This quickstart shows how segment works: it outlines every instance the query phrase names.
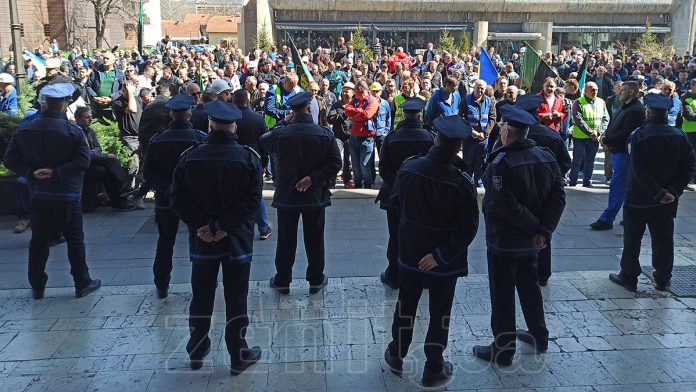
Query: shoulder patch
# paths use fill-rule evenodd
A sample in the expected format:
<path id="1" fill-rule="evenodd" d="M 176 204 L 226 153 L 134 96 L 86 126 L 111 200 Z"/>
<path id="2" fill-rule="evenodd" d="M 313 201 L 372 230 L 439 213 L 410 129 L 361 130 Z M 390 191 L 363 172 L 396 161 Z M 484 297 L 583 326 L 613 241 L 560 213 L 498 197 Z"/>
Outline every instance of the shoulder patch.
<path id="1" fill-rule="evenodd" d="M 251 147 L 246 145 L 243 145 L 244 148 L 252 152 L 257 158 L 261 159 L 261 158 L 260 154 Z"/>
<path id="2" fill-rule="evenodd" d="M 506 154 L 505 152 L 501 152 L 493 159 L 492 163 L 494 164 L 498 164 L 505 156 Z"/>
<path id="3" fill-rule="evenodd" d="M 492 183 L 495 189 L 499 191 L 502 189 L 503 185 L 503 180 L 502 176 L 492 176 Z"/>

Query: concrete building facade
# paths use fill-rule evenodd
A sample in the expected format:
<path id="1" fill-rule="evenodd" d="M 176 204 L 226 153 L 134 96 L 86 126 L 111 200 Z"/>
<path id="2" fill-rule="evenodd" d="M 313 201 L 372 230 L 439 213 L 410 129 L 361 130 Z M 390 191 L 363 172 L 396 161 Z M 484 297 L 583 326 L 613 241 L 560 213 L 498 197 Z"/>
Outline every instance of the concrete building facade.
<path id="1" fill-rule="evenodd" d="M 472 44 L 479 45 L 485 42 L 503 52 L 514 50 L 525 40 L 537 49 L 551 51 L 571 46 L 613 49 L 616 43 L 632 44 L 645 30 L 646 21 L 650 22 L 652 31 L 676 48 L 678 54 L 692 51 L 694 47 L 696 0 L 650 0 L 636 1 L 596 0 L 588 1 L 566 0 L 448 0 L 412 1 L 396 0 L 335 0 L 321 1 L 299 0 L 246 0 L 243 5 L 240 29 L 240 41 L 246 49 L 252 49 L 255 37 L 264 24 L 276 41 L 283 42 L 289 34 L 300 47 L 315 47 L 319 45 L 334 44 L 338 36 L 349 37 L 359 23 L 367 37 L 379 37 L 384 44 L 391 46 L 401 46 L 414 53 L 428 42 L 436 42 L 442 29 L 450 31 L 458 41 L 465 34 Z"/>

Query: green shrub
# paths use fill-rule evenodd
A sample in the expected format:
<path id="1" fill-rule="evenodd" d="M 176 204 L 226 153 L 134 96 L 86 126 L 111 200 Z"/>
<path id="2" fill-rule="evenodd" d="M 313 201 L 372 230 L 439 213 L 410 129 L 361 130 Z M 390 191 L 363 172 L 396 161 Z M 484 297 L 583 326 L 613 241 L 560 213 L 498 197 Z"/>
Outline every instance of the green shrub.
<path id="1" fill-rule="evenodd" d="M 127 148 L 119 137 L 119 130 L 116 122 L 108 122 L 104 124 L 100 122 L 94 122 L 91 127 L 94 131 L 101 146 L 104 153 L 110 153 L 116 155 L 122 166 L 125 168 L 129 167 L 132 157 L 131 151 Z"/>
<path id="2" fill-rule="evenodd" d="M 5 165 L 0 164 L 0 177 L 7 177 L 12 176 L 15 174 L 12 172 L 4 166 Z"/>

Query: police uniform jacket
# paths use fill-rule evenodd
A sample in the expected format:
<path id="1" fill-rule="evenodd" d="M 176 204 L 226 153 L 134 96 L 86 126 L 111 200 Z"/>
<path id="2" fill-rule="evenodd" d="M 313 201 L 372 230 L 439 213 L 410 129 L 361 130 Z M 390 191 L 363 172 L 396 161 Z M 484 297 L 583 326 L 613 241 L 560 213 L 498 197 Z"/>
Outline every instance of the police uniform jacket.
<path id="1" fill-rule="evenodd" d="M 533 140 L 520 140 L 494 150 L 487 159 L 488 165 L 484 178 L 484 184 L 486 191 L 482 204 L 486 227 L 486 238 L 488 249 L 497 252 L 509 252 L 519 255 L 536 254 L 537 250 L 533 245 L 533 235 L 542 234 L 549 238 L 560 220 L 565 204 L 565 196 L 561 176 L 556 159 L 551 152 L 538 146 Z"/>
<path id="2" fill-rule="evenodd" d="M 206 142 L 206 134 L 192 128 L 192 125 L 186 121 L 174 121 L 169 129 L 155 135 L 149 142 L 143 168 L 144 176 L 147 183 L 152 186 L 155 192 L 155 209 L 170 209 L 170 202 L 168 198 L 168 192 L 172 179 L 172 174 L 182 153 L 193 146 Z"/>
<path id="3" fill-rule="evenodd" d="M 239 144 L 237 136 L 225 131 L 215 131 L 208 134 L 207 142 L 192 148 L 183 153 L 176 166 L 170 191 L 171 208 L 189 227 L 190 258 L 192 262 L 218 261 L 222 260 L 243 263 L 250 262 L 252 257 L 254 230 L 254 220 L 259 208 L 262 189 L 262 170 L 259 155 L 250 148 Z M 224 230 L 229 235 L 218 242 L 206 243 L 197 237 L 196 230 L 208 224 L 214 230 Z"/>
<path id="4" fill-rule="evenodd" d="M 412 119 L 406 119 L 399 123 L 395 130 L 387 134 L 380 150 L 379 173 L 383 180 L 377 199 L 380 203 L 380 208 L 384 209 L 391 208 L 398 208 L 398 204 L 391 200 L 393 196 L 397 196 L 393 192 L 393 184 L 396 179 L 398 170 L 406 159 L 413 156 L 425 154 L 433 144 L 433 134 L 423 128 L 423 124 L 420 120 Z"/>
<path id="5" fill-rule="evenodd" d="M 479 219 L 476 189 L 470 176 L 456 167 L 456 156 L 440 147 L 434 146 L 423 156 L 407 159 L 398 171 L 398 201 L 401 214 L 399 226 L 399 264 L 403 269 L 430 276 L 464 276 L 468 273 L 467 250 L 476 235 Z M 419 271 L 417 264 L 427 253 L 432 253 L 439 266 L 429 271 Z"/>
<path id="6" fill-rule="evenodd" d="M 156 97 L 153 101 L 143 108 L 141 118 L 138 127 L 138 139 L 141 144 L 145 144 L 156 134 L 166 129 L 170 126 L 170 118 L 169 114 L 170 110 L 165 106 L 170 98 L 164 95 L 161 95 Z"/>
<path id="7" fill-rule="evenodd" d="M 275 167 L 277 182 L 272 206 L 279 209 L 290 210 L 302 210 L 322 208 L 331 205 L 329 187 L 330 181 L 334 179 L 342 164 L 342 160 L 333 134 L 329 129 L 313 123 L 311 113 L 296 113 L 292 123 L 285 125 L 278 125 L 269 132 L 261 136 L 260 143 L 262 149 L 277 156 Z M 295 184 L 307 175 L 312 179 L 312 186 L 305 192 L 300 192 L 295 189 Z"/>
<path id="8" fill-rule="evenodd" d="M 28 185 L 33 199 L 69 201 L 79 201 L 81 194 L 85 172 L 88 168 L 90 163 L 90 151 L 82 131 L 79 127 L 68 122 L 63 111 L 46 110 L 32 120 L 20 125 L 11 140 L 4 156 L 4 165 L 13 172 L 28 179 Z M 33 175 L 34 170 L 47 167 L 53 169 L 53 174 L 51 178 L 43 180 L 36 179 Z"/>
<path id="9" fill-rule="evenodd" d="M 236 121 L 237 127 L 237 134 L 239 139 L 239 143 L 250 147 L 262 156 L 262 164 L 265 168 L 268 159 L 263 154 L 259 144 L 260 136 L 269 131 L 262 115 L 256 113 L 247 106 L 236 106 L 242 113 L 242 118 Z"/>
<path id="10" fill-rule="evenodd" d="M 625 205 L 635 207 L 652 207 L 661 206 L 660 201 L 668 191 L 678 199 L 696 171 L 693 149 L 684 132 L 667 124 L 666 119 L 661 121 L 650 120 L 643 126 L 637 129 L 630 137 L 630 161 L 626 200 Z"/>
<path id="11" fill-rule="evenodd" d="M 561 175 L 565 175 L 571 168 L 572 162 L 570 155 L 560 134 L 540 123 L 529 126 L 528 139 L 535 141 L 540 146 L 548 149 L 555 157 L 557 161 Z"/>

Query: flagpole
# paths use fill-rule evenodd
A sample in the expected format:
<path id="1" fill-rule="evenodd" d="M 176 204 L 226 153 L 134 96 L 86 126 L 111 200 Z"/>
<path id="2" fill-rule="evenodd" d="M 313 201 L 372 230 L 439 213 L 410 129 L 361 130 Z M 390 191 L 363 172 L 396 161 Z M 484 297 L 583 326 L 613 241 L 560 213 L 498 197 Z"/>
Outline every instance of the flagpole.
<path id="1" fill-rule="evenodd" d="M 138 22 L 137 45 L 138 51 L 142 56 L 143 50 L 143 37 L 144 32 L 143 19 L 143 0 L 139 0 L 139 18 Z"/>

